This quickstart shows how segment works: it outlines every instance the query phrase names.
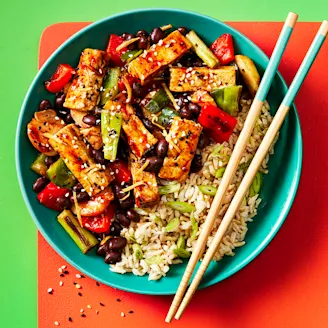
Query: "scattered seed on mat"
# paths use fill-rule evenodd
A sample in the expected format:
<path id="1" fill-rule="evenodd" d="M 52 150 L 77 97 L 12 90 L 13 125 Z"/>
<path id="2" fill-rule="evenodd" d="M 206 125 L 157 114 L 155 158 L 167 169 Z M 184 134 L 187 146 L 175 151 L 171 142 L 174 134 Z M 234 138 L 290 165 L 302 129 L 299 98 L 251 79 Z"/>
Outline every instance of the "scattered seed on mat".
<path id="1" fill-rule="evenodd" d="M 59 284 L 61 286 L 63 286 L 63 281 L 60 281 Z"/>
<path id="2" fill-rule="evenodd" d="M 124 317 L 125 317 L 125 313 L 123 312 L 121 312 L 121 316 Z"/>
<path id="3" fill-rule="evenodd" d="M 87 316 L 83 313 L 82 312 L 81 317 L 85 317 Z"/>
<path id="4" fill-rule="evenodd" d="M 78 289 L 81 289 L 81 285 L 77 284 L 74 286 Z"/>
<path id="5" fill-rule="evenodd" d="M 80 312 L 83 313 L 84 311 L 84 309 L 80 309 Z"/>
<path id="6" fill-rule="evenodd" d="M 69 271 L 65 270 L 64 273 L 65 274 L 69 274 Z"/>
<path id="7" fill-rule="evenodd" d="M 89 309 L 92 309 L 91 305 L 87 305 L 88 310 Z"/>
<path id="8" fill-rule="evenodd" d="M 81 275 L 80 274 L 76 274 L 76 278 L 81 278 Z"/>
<path id="9" fill-rule="evenodd" d="M 82 296 L 82 292 L 81 294 L 79 291 L 78 296 Z"/>
<path id="10" fill-rule="evenodd" d="M 47 292 L 50 294 L 54 293 L 53 292 L 53 289 L 52 288 L 48 288 Z"/>
<path id="11" fill-rule="evenodd" d="M 121 298 L 120 300 L 118 297 L 117 302 L 121 302 Z"/>
<path id="12" fill-rule="evenodd" d="M 55 320 L 54 325 L 59 326 L 60 325 L 58 321 L 56 321 Z"/>
<path id="13" fill-rule="evenodd" d="M 96 314 L 98 315 L 99 314 L 99 310 L 96 310 Z"/>
<path id="14" fill-rule="evenodd" d="M 96 285 L 99 286 L 100 286 L 99 282 L 96 282 Z"/>
<path id="15" fill-rule="evenodd" d="M 73 321 L 71 317 L 69 317 L 68 320 L 70 322 L 72 322 Z"/>
<path id="16" fill-rule="evenodd" d="M 102 306 L 106 306 L 104 304 L 100 302 L 99 304 Z"/>
<path id="17" fill-rule="evenodd" d="M 66 274 L 62 273 L 61 272 L 60 277 L 65 277 L 65 275 Z"/>
<path id="18" fill-rule="evenodd" d="M 132 310 L 130 310 L 129 313 L 132 314 L 135 312 Z"/>
<path id="19" fill-rule="evenodd" d="M 61 266 L 61 270 L 62 268 L 63 270 L 67 268 L 67 267 L 68 266 L 65 265 Z"/>

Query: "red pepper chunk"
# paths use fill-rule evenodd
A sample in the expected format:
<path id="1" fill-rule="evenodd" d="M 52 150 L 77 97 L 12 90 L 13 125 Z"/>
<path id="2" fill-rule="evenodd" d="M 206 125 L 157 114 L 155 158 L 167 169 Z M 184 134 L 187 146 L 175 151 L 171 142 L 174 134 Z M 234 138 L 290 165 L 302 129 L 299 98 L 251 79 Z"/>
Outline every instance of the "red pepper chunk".
<path id="1" fill-rule="evenodd" d="M 124 48 L 117 52 L 116 49 L 118 46 L 124 42 L 124 39 L 120 36 L 113 34 L 111 34 L 109 40 L 108 45 L 106 51 L 106 53 L 110 55 L 110 60 L 117 66 L 123 66 L 124 64 L 121 59 L 121 55 L 128 50 L 126 49 L 128 48 Z"/>
<path id="2" fill-rule="evenodd" d="M 114 172 L 114 174 L 115 180 L 114 178 L 115 183 L 119 184 L 120 185 L 129 181 L 132 179 L 131 173 L 129 169 L 127 164 L 123 161 L 119 159 L 118 159 L 113 162 L 109 164 L 110 169 Z"/>
<path id="3" fill-rule="evenodd" d="M 40 202 L 42 204 L 49 208 L 57 211 L 61 211 L 62 209 L 57 203 L 57 199 L 60 197 L 64 197 L 68 194 L 71 195 L 71 191 L 69 189 L 56 186 L 54 183 L 51 182 L 38 194 L 37 198 Z"/>
<path id="4" fill-rule="evenodd" d="M 121 77 L 118 82 L 118 88 L 121 93 L 123 91 L 126 90 L 126 87 Z M 132 87 L 133 83 L 137 80 L 129 74 L 126 74 L 126 77 L 128 81 L 130 86 Z"/>
<path id="5" fill-rule="evenodd" d="M 201 112 L 198 118 L 198 122 L 203 126 L 204 130 L 208 136 L 212 138 L 215 142 L 220 143 L 225 142 L 223 141 L 228 141 L 237 123 L 236 118 L 228 114 L 217 107 L 209 104 L 205 104 L 202 108 Z"/>
<path id="6" fill-rule="evenodd" d="M 90 217 L 81 217 L 83 227 L 84 227 L 89 230 L 96 233 L 105 233 L 109 232 L 110 227 L 111 223 L 115 216 L 116 206 L 112 202 L 107 208 L 105 212 L 98 216 Z"/>
<path id="7" fill-rule="evenodd" d="M 65 86 L 68 82 L 69 83 L 72 78 L 73 74 L 75 74 L 75 70 L 68 64 L 60 64 L 57 68 L 55 72 L 52 76 L 51 79 L 45 82 L 45 86 L 48 91 L 53 93 L 57 93 L 61 91 Z"/>
<path id="8" fill-rule="evenodd" d="M 234 59 L 234 48 L 232 36 L 229 34 L 223 34 L 212 44 L 210 48 L 215 55 L 219 60 L 221 64 L 221 65 L 225 65 L 233 61 Z"/>

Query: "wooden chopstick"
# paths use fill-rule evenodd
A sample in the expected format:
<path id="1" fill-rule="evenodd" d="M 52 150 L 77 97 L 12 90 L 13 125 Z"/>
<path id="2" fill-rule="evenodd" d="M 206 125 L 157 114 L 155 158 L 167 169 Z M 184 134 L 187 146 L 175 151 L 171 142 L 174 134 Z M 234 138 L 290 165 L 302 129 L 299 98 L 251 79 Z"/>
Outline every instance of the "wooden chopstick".
<path id="1" fill-rule="evenodd" d="M 208 237 L 212 229 L 214 222 L 217 217 L 221 207 L 224 196 L 238 167 L 239 163 L 255 124 L 276 72 L 277 68 L 299 15 L 291 12 L 288 15 L 273 52 L 267 68 L 264 74 L 258 90 L 256 94 L 243 128 L 237 141 L 228 164 L 225 171 L 203 227 L 189 261 L 168 313 L 165 320 L 166 322 L 170 322 L 178 308 L 185 292 L 192 274 L 199 259 L 203 254 Z"/>
<path id="2" fill-rule="evenodd" d="M 195 292 L 209 264 L 213 258 L 225 233 L 234 217 L 240 205 L 252 182 L 271 146 L 292 104 L 294 99 L 297 94 L 327 35 L 328 31 L 328 21 L 324 21 L 318 31 L 294 79 L 287 93 L 274 117 L 272 122 L 259 147 L 229 207 L 202 262 L 174 318 L 179 319 Z"/>

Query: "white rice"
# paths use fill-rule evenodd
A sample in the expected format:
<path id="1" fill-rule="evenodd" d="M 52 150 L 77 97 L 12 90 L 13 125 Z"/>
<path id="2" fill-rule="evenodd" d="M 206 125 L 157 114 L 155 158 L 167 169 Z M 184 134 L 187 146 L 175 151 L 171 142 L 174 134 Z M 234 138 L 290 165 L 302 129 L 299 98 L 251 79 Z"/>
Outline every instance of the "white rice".
<path id="1" fill-rule="evenodd" d="M 135 275 L 141 276 L 147 274 L 149 280 L 156 280 L 166 275 L 172 264 L 177 264 L 182 262 L 173 251 L 177 248 L 177 241 L 181 235 L 186 239 L 186 250 L 192 252 L 214 197 L 203 194 L 198 188 L 199 185 L 209 185 L 217 187 L 220 183 L 221 178 L 215 178 L 215 174 L 218 169 L 226 166 L 250 108 L 251 100 L 241 99 L 241 110 L 237 117 L 237 125 L 229 141 L 220 145 L 212 144 L 201 151 L 203 167 L 200 172 L 191 174 L 176 193 L 162 196 L 160 202 L 151 208 L 145 209 L 139 223 L 132 223 L 129 228 L 124 228 L 121 235 L 127 238 L 128 244 L 122 254 L 122 261 L 109 267 L 111 271 L 123 274 L 130 271 Z M 224 255 L 235 256 L 235 248 L 245 245 L 244 239 L 248 229 L 247 225 L 257 213 L 257 209 L 261 201 L 258 194 L 251 197 L 247 194 L 223 239 L 215 256 L 216 261 L 220 260 Z M 249 162 L 253 157 L 272 120 L 269 110 L 269 104 L 265 103 L 256 124 L 255 128 L 241 160 L 240 164 Z M 209 246 L 227 208 L 241 181 L 245 170 L 239 169 L 234 178 L 223 201 L 223 205 L 207 243 Z M 175 200 L 187 202 L 195 206 L 194 218 L 198 222 L 199 228 L 196 239 L 192 241 L 190 237 L 192 229 L 190 218 L 190 213 L 181 213 L 165 205 L 167 201 Z M 165 225 L 174 218 L 179 218 L 180 222 L 178 229 L 174 232 L 165 232 Z M 139 259 L 133 254 L 132 245 L 135 243 L 139 244 L 143 253 L 143 258 Z M 260 171 L 266 174 L 269 154 L 262 164 Z M 220 146 L 220 151 L 213 156 L 212 152 Z M 272 147 L 270 154 L 274 153 Z"/>

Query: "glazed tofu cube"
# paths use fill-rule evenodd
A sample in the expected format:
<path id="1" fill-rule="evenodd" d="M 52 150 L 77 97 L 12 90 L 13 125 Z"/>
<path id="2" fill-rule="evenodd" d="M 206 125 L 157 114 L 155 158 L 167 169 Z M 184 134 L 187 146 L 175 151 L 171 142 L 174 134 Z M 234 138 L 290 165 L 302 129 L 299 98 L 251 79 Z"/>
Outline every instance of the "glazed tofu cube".
<path id="1" fill-rule="evenodd" d="M 189 174 L 191 163 L 195 154 L 199 138 L 202 131 L 201 125 L 193 121 L 185 119 L 181 119 L 180 117 L 175 117 L 173 121 L 168 135 L 166 139 L 170 143 L 167 156 L 164 160 L 163 166 L 158 175 L 160 178 L 172 181 L 184 182 Z"/>
<path id="2" fill-rule="evenodd" d="M 69 86 L 64 104 L 64 107 L 81 111 L 90 111 L 97 105 L 100 93 L 100 89 L 105 73 L 105 67 L 107 63 L 105 52 L 100 50 L 87 48 L 82 52 L 76 74 L 70 86 Z"/>
<path id="3" fill-rule="evenodd" d="M 78 128 L 74 124 L 70 124 L 58 131 L 53 137 L 49 139 L 49 142 L 55 151 L 57 151 L 69 169 L 82 185 L 85 190 L 87 191 L 90 196 L 94 196 L 106 188 L 113 179 L 114 179 L 109 170 L 94 161 L 90 156 L 86 145 L 83 141 L 83 138 Z"/>
<path id="4" fill-rule="evenodd" d="M 97 150 L 101 149 L 103 145 L 100 126 L 93 126 L 93 127 L 81 129 L 80 132 L 86 140 L 93 148 Z"/>
<path id="5" fill-rule="evenodd" d="M 151 172 L 148 172 L 141 170 L 143 163 L 139 160 L 135 156 L 131 155 L 130 158 L 130 167 L 133 181 L 133 185 L 139 182 L 144 182 L 144 184 L 135 187 L 134 190 L 135 203 L 137 207 L 146 207 L 151 206 L 158 202 L 160 198 L 158 187 L 155 174 Z"/>
<path id="6" fill-rule="evenodd" d="M 175 62 L 192 47 L 191 43 L 177 30 L 169 34 L 165 39 L 161 40 L 156 44 L 152 45 L 149 50 L 145 51 L 142 55 L 137 58 L 130 63 L 128 69 L 129 73 L 134 77 L 140 79 L 142 86 L 150 79 L 165 69 L 165 67 Z"/>
<path id="7" fill-rule="evenodd" d="M 172 67 L 170 70 L 170 83 L 169 90 L 176 92 L 194 92 L 200 90 L 210 91 L 213 89 L 226 86 L 232 86 L 236 85 L 236 69 L 232 66 L 223 66 L 216 69 L 212 69 L 205 67 L 196 67 L 192 68 L 178 67 Z"/>
<path id="8" fill-rule="evenodd" d="M 131 151 L 139 158 L 140 158 L 148 151 L 157 143 L 157 139 L 147 130 L 141 120 L 134 114 L 131 114 L 127 120 L 123 120 L 122 127 L 127 137 L 129 146 Z"/>
<path id="9" fill-rule="evenodd" d="M 205 104 L 210 104 L 216 106 L 216 102 L 214 100 L 208 93 L 208 92 L 201 90 L 199 90 L 191 94 L 191 102 L 198 104 L 198 105 L 202 106 Z"/>

